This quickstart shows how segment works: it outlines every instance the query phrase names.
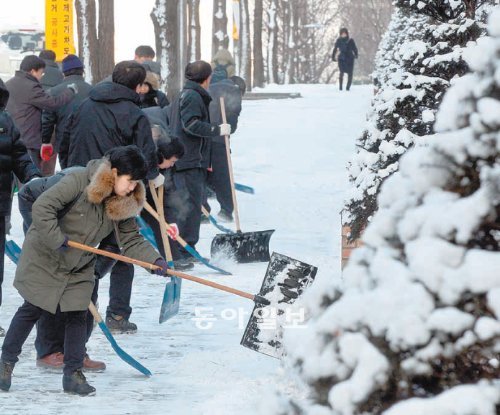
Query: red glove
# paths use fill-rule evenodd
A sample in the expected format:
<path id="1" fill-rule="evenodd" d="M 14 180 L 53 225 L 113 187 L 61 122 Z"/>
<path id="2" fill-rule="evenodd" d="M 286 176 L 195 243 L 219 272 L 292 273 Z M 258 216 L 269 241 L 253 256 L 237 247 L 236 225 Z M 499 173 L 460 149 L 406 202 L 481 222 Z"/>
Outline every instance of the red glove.
<path id="1" fill-rule="evenodd" d="M 40 156 L 43 161 L 49 161 L 53 154 L 53 148 L 52 144 L 42 144 L 40 151 Z"/>
<path id="2" fill-rule="evenodd" d="M 167 229 L 167 233 L 170 238 L 175 241 L 179 235 L 179 230 L 177 224 L 174 223 L 169 225 L 171 226 Z"/>

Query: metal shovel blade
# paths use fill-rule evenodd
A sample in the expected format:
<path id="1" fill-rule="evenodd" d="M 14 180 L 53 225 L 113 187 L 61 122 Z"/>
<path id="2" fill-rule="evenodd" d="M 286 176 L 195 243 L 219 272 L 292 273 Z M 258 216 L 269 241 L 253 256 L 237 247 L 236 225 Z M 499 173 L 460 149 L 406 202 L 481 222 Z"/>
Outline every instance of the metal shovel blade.
<path id="1" fill-rule="evenodd" d="M 240 232 L 232 234 L 217 234 L 212 241 L 211 250 L 211 256 L 221 255 L 234 258 L 239 263 L 264 262 L 268 262 L 270 258 L 269 249 L 270 239 L 275 230 L 266 230 L 268 231 L 246 232 Z"/>
<path id="2" fill-rule="evenodd" d="M 303 321 L 294 321 L 297 316 L 299 320 L 305 317 L 291 307 L 295 301 L 314 280 L 317 272 L 317 267 L 305 263 L 281 254 L 273 253 L 267 269 L 259 295 L 270 301 L 269 305 L 256 304 L 253 310 L 241 341 L 241 345 L 255 351 L 277 358 L 281 358 L 283 354 L 282 340 L 284 327 L 292 327 L 298 323 L 303 323 Z"/>
<path id="3" fill-rule="evenodd" d="M 181 289 L 182 283 L 182 279 L 176 277 L 172 277 L 170 281 L 166 285 L 164 292 L 164 296 L 162 302 L 159 319 L 159 323 L 161 324 L 178 314 L 180 306 Z"/>

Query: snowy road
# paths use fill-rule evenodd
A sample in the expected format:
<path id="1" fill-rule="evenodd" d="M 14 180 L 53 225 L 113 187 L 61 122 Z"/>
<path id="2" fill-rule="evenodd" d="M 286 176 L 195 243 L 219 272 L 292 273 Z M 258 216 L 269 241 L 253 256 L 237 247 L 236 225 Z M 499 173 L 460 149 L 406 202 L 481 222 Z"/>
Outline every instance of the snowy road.
<path id="1" fill-rule="evenodd" d="M 285 391 L 293 388 L 292 381 L 284 378 L 279 361 L 241 347 L 239 343 L 252 306 L 250 301 L 188 282 L 183 283 L 183 294 L 180 315 L 162 325 L 157 324 L 164 283 L 159 279 L 138 268 L 132 301 L 134 311 L 130 320 L 139 325 L 138 334 L 116 336 L 119 344 L 152 371 L 154 376 L 147 380 L 116 357 L 98 328 L 89 343 L 89 352 L 92 358 L 106 361 L 108 368 L 105 373 L 88 375 L 89 381 L 98 389 L 95 397 L 82 398 L 65 395 L 62 391 L 60 376 L 35 367 L 34 332 L 26 343 L 21 359 L 15 369 L 11 393 L 0 393 L 0 414 L 66 414 L 76 410 L 78 414 L 197 414 L 218 415 L 251 414 L 262 405 L 266 393 L 275 386 Z M 294 100 L 260 101 L 245 102 L 238 133 L 232 138 L 236 181 L 256 187 L 256 196 L 238 194 L 243 231 L 277 229 L 271 241 L 271 249 L 320 267 L 318 278 L 339 278 L 340 230 L 339 213 L 347 186 L 346 163 L 353 156 L 355 140 L 362 130 L 371 95 L 371 87 L 355 87 L 351 93 L 339 93 L 333 86 L 289 86 L 285 88 L 273 87 L 273 91 L 300 91 L 305 98 Z M 192 273 L 251 292 L 258 292 L 265 273 L 266 264 L 239 265 L 227 261 L 219 264 L 235 274 L 227 277 L 216 275 L 197 266 Z M 0 311 L 0 325 L 6 329 L 21 299 L 12 286 L 14 267 L 7 258 L 4 286 L 4 303 Z M 215 318 L 211 329 L 200 329 L 194 320 L 195 308 L 203 308 Z M 203 225 L 199 251 L 208 257 L 210 242 L 216 231 L 209 225 Z M 20 244 L 22 234 L 20 217 L 14 207 L 13 236 Z M 100 291 L 101 312 L 106 309 L 109 279 L 104 279 Z"/>

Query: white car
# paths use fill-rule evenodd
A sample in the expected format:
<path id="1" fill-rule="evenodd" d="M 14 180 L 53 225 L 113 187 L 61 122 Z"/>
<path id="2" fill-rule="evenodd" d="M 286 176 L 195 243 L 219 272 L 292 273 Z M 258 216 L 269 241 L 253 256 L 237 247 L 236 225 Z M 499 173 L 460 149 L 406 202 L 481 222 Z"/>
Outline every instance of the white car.
<path id="1" fill-rule="evenodd" d="M 28 54 L 38 54 L 44 47 L 45 36 L 43 32 L 37 30 L 25 29 L 21 30 L 11 30 L 0 34 L 0 78 L 7 80 L 13 76 L 18 69 L 23 58 Z"/>

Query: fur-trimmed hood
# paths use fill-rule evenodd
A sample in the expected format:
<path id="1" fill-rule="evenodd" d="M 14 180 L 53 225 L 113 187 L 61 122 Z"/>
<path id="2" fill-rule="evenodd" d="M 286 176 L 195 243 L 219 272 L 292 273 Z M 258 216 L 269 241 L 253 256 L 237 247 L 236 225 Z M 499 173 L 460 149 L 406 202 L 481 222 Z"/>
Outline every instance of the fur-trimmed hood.
<path id="1" fill-rule="evenodd" d="M 107 216 L 114 221 L 119 221 L 131 218 L 137 216 L 144 207 L 145 199 L 145 188 L 143 183 L 139 182 L 133 192 L 127 196 L 118 196 L 113 194 L 114 182 L 114 178 L 110 162 L 105 158 L 103 159 L 90 161 L 87 166 L 89 170 L 90 182 L 86 189 L 87 198 L 90 203 L 97 204 L 104 203 Z"/>

